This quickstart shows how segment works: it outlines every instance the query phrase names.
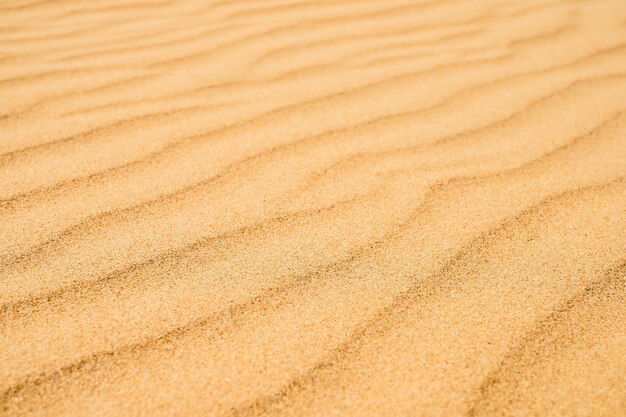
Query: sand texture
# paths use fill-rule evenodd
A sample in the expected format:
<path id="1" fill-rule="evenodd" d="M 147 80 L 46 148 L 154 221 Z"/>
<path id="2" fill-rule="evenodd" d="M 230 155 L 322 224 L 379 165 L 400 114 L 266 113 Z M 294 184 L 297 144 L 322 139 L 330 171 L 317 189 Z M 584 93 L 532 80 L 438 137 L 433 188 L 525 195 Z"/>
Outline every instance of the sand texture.
<path id="1" fill-rule="evenodd" d="M 0 416 L 262 416 L 323 417 L 626 416 L 626 0 L 1 0 L 0 5 Z"/>

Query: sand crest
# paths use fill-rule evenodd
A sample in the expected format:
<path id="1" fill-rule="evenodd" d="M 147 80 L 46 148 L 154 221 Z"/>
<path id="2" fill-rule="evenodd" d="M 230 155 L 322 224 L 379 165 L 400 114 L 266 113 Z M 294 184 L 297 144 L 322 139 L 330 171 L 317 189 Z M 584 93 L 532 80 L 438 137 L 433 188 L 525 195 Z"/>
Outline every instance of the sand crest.
<path id="1" fill-rule="evenodd" d="M 0 416 L 626 416 L 626 8 L 623 0 L 327 0 L 312 2 L 297 0 L 3 0 L 0 9 Z"/>

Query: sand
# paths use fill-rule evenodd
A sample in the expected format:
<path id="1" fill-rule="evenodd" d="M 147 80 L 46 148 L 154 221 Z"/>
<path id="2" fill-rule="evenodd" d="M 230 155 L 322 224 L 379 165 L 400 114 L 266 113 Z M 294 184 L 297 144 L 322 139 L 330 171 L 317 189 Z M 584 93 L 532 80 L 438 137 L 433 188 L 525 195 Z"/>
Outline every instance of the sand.
<path id="1" fill-rule="evenodd" d="M 623 0 L 489 0 L 232 0 L 3 0 L 0 5 L 0 416 L 626 416 L 626 8 Z"/>

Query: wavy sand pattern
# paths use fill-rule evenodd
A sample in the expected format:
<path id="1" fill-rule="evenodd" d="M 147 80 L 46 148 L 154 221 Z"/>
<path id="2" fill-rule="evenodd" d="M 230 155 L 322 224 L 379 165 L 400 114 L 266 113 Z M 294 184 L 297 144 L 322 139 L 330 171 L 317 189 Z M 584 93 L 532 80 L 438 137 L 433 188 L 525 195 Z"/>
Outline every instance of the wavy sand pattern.
<path id="1" fill-rule="evenodd" d="M 623 0 L 324 0 L 217 0 L 7 0 L 0 2 L 0 410 L 2 416 L 593 416 L 626 416 L 626 8 Z"/>

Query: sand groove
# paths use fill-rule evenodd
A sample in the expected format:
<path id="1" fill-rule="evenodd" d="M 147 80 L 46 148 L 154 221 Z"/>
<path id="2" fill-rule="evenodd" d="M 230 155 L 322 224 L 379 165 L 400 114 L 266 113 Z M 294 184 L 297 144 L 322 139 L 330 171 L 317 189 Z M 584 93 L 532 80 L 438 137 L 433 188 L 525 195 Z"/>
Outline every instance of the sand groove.
<path id="1" fill-rule="evenodd" d="M 262 0 L 224 1 L 174 0 L 90 1 L 8 0 L 0 4 L 0 306 L 0 415 L 363 416 L 620 416 L 626 414 L 626 340 L 624 330 L 626 295 L 626 13 L 622 0 L 389 0 Z"/>

